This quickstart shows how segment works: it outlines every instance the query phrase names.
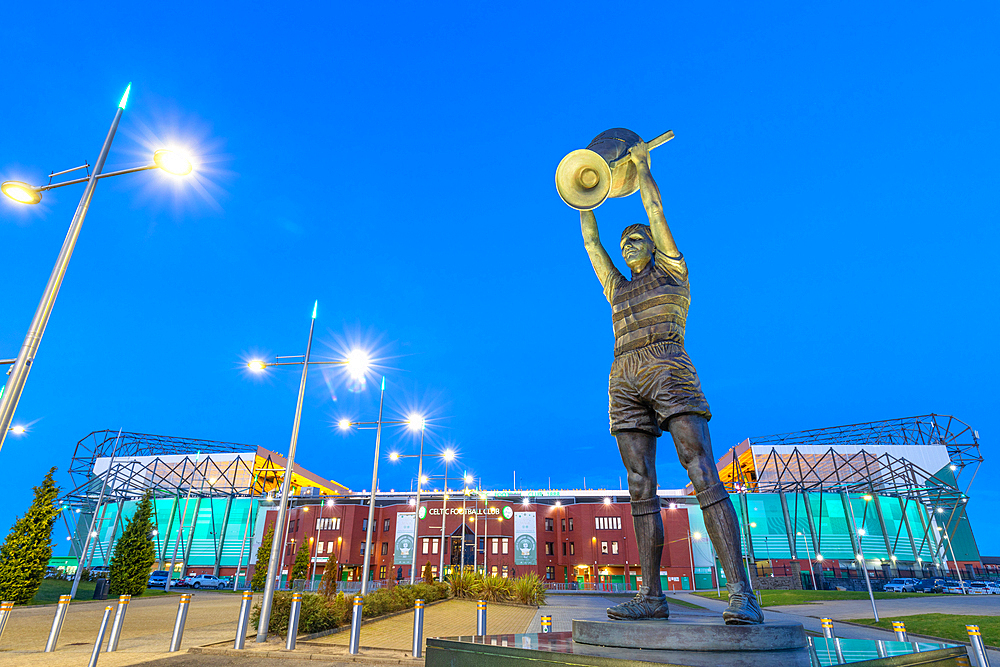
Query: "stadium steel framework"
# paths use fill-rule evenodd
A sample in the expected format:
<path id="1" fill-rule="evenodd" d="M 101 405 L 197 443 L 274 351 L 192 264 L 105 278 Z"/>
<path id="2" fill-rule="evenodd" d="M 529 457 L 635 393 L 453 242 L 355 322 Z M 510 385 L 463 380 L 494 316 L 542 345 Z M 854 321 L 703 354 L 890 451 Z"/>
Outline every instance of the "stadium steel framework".
<path id="1" fill-rule="evenodd" d="M 83 537 L 99 503 L 103 507 L 137 499 L 148 491 L 154 498 L 177 498 L 184 495 L 194 498 L 228 497 L 227 510 L 234 499 L 260 497 L 279 487 L 283 478 L 285 459 L 257 447 L 236 443 L 107 430 L 92 432 L 77 443 L 69 470 L 75 486 L 59 500 L 74 554 L 83 553 Z M 229 461 L 216 461 L 211 455 L 255 453 L 253 458 L 235 458 Z M 94 466 L 98 458 L 108 458 L 113 461 L 107 470 L 95 475 Z M 112 544 L 116 532 L 124 529 L 119 511 L 112 532 Z M 66 521 L 67 509 L 76 514 L 76 531 Z M 164 461 L 164 456 L 181 456 L 180 460 Z M 137 461 L 133 457 L 155 457 L 146 461 Z M 168 524 L 165 534 L 169 535 L 172 529 Z M 89 553 L 99 546 L 95 542 Z"/>
<path id="2" fill-rule="evenodd" d="M 979 436 L 977 431 L 953 416 L 931 414 L 920 416 L 816 429 L 751 438 L 747 442 L 753 449 L 740 455 L 739 447 L 734 447 L 723 475 L 724 482 L 731 493 L 778 493 L 787 514 L 785 494 L 838 493 L 846 500 L 848 493 L 898 497 L 905 513 L 906 503 L 915 502 L 925 507 L 930 517 L 943 520 L 946 535 L 953 532 L 964 511 L 969 489 L 983 460 L 979 450 Z M 945 446 L 950 460 L 949 470 L 927 471 L 907 459 L 887 453 L 875 454 L 863 448 L 877 446 Z M 930 520 L 923 526 L 921 546 L 926 542 L 942 550 L 944 545 L 934 538 Z M 974 465 L 964 493 L 958 484 L 962 473 Z M 816 446 L 828 448 L 821 454 L 814 453 Z M 842 450 L 859 447 L 858 451 L 848 454 Z M 805 453 L 798 448 L 807 446 L 813 451 Z M 891 553 L 896 549 L 887 542 L 886 547 Z M 882 522 L 881 510 L 877 518 Z"/>

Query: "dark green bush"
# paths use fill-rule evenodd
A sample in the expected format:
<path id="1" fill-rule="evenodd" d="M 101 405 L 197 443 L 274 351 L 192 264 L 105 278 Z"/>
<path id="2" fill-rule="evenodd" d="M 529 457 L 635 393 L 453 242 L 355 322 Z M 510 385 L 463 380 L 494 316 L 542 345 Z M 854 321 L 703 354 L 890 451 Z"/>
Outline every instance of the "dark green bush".
<path id="1" fill-rule="evenodd" d="M 447 584 L 436 583 L 432 584 L 401 585 L 374 591 L 364 597 L 362 609 L 363 618 L 367 619 L 412 608 L 415 600 L 419 597 L 428 603 L 447 598 L 449 588 Z M 345 595 L 341 592 L 331 598 L 316 594 L 304 594 L 300 613 L 299 634 L 309 634 L 350 624 L 354 595 Z M 275 592 L 267 631 L 283 636 L 287 634 L 292 594 L 287 592 Z M 251 621 L 254 625 L 260 621 L 260 602 L 253 607 Z"/>

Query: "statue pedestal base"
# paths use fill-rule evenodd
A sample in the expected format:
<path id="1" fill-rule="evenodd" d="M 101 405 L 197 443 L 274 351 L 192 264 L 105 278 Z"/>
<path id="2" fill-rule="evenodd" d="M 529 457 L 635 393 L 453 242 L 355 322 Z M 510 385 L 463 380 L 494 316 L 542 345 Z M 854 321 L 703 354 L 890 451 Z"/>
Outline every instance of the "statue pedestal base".
<path id="1" fill-rule="evenodd" d="M 806 648 L 807 644 L 806 635 L 800 623 L 779 623 L 771 622 L 758 625 L 725 625 L 720 617 L 704 618 L 685 616 L 677 620 L 621 621 L 597 621 L 573 620 L 572 638 L 576 643 L 633 649 L 712 652 L 781 651 Z"/>

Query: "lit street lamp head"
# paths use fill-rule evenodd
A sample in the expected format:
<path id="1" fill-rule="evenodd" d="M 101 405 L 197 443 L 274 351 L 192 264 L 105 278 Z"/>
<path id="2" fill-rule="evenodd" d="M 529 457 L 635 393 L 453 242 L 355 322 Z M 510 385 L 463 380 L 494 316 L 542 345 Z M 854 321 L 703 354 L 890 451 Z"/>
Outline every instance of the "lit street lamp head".
<path id="1" fill-rule="evenodd" d="M 248 367 L 252 370 L 256 372 L 260 372 L 265 370 L 266 364 L 259 360 L 253 360 L 248 363 Z"/>
<path id="2" fill-rule="evenodd" d="M 398 461 L 398 460 L 400 456 L 397 452 L 391 452 L 389 458 L 393 461 Z"/>
<path id="3" fill-rule="evenodd" d="M 454 450 L 448 449 L 443 453 L 443 456 L 446 461 L 450 461 L 454 459 L 455 458 L 455 454 Z"/>
<path id="4" fill-rule="evenodd" d="M 348 354 L 347 363 L 347 367 L 349 372 L 352 377 L 358 380 L 364 377 L 369 365 L 369 361 L 367 353 L 361 350 L 353 350 Z"/>
<path id="5" fill-rule="evenodd" d="M 153 159 L 157 167 L 171 174 L 181 176 L 191 173 L 192 169 L 192 165 L 190 161 L 181 155 L 171 150 L 165 149 L 161 149 L 154 152 Z"/>
<path id="6" fill-rule="evenodd" d="M 17 202 L 27 204 L 38 204 L 41 200 L 41 193 L 28 184 L 23 182 L 15 181 L 7 181 L 0 185 L 0 190 L 3 194 Z"/>
<path id="7" fill-rule="evenodd" d="M 20 425 L 16 425 L 9 429 L 13 434 L 18 435 L 23 435 L 26 431 L 25 427 Z"/>
<path id="8" fill-rule="evenodd" d="M 338 426 L 341 430 L 345 430 L 349 429 L 351 425 L 351 421 L 348 419 L 342 419 L 338 421 Z"/>
<path id="9" fill-rule="evenodd" d="M 425 420 L 422 416 L 418 415 L 410 415 L 407 420 L 409 427 L 413 430 L 422 430 L 425 425 Z"/>

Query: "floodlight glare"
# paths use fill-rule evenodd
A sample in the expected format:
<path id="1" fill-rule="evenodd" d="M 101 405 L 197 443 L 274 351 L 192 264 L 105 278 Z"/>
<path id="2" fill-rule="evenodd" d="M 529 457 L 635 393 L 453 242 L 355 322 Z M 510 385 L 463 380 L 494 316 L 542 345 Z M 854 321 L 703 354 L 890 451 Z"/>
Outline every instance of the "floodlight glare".
<path id="1" fill-rule="evenodd" d="M 465 483 L 468 485 L 470 485 L 474 483 L 474 478 L 470 475 L 466 475 L 464 479 Z"/>
<path id="2" fill-rule="evenodd" d="M 190 161 L 183 156 L 171 150 L 165 149 L 161 149 L 154 152 L 153 159 L 156 166 L 169 173 L 174 175 L 183 176 L 191 173 L 193 167 Z"/>
<path id="3" fill-rule="evenodd" d="M 696 532 L 692 533 L 692 537 L 695 541 L 700 540 L 702 536 L 700 532 Z"/>
<path id="4" fill-rule="evenodd" d="M 10 428 L 9 430 L 16 435 L 23 435 L 26 431 L 25 426 L 17 425 Z"/>
<path id="5" fill-rule="evenodd" d="M 349 419 L 342 419 L 338 421 L 338 426 L 341 430 L 345 430 L 351 427 L 351 423 Z"/>
<path id="6" fill-rule="evenodd" d="M 818 562 L 822 562 L 824 559 L 824 558 L 821 553 L 817 553 L 816 556 L 815 560 Z"/>
<path id="7" fill-rule="evenodd" d="M 606 505 L 606 506 L 611 504 L 611 500 L 609 497 L 605 497 L 603 500 L 604 505 Z"/>
<path id="8" fill-rule="evenodd" d="M 248 363 L 248 367 L 252 370 L 256 372 L 260 372 L 266 370 L 266 365 L 263 361 L 257 360 L 253 360 Z"/>
<path id="9" fill-rule="evenodd" d="M 408 417 L 408 423 L 411 429 L 416 430 L 422 430 L 425 426 L 425 420 L 422 416 L 418 415 L 412 415 Z"/>
<path id="10" fill-rule="evenodd" d="M 400 455 L 396 452 L 391 452 L 389 457 L 391 461 L 396 461 L 398 460 Z"/>
<path id="11" fill-rule="evenodd" d="M 3 194 L 17 202 L 27 204 L 38 204 L 41 200 L 41 193 L 37 191 L 29 184 L 17 181 L 8 181 L 1 184 L 0 189 Z"/>
<path id="12" fill-rule="evenodd" d="M 348 354 L 347 363 L 348 370 L 352 377 L 356 379 L 360 379 L 364 377 L 369 365 L 369 361 L 367 353 L 362 350 L 353 350 Z"/>
<path id="13" fill-rule="evenodd" d="M 454 450 L 450 449 L 447 449 L 443 454 L 443 456 L 446 461 L 450 461 L 454 459 L 455 458 L 455 454 Z"/>
<path id="14" fill-rule="evenodd" d="M 429 480 L 429 478 L 425 475 L 420 477 L 420 483 L 421 485 L 426 484 Z"/>

